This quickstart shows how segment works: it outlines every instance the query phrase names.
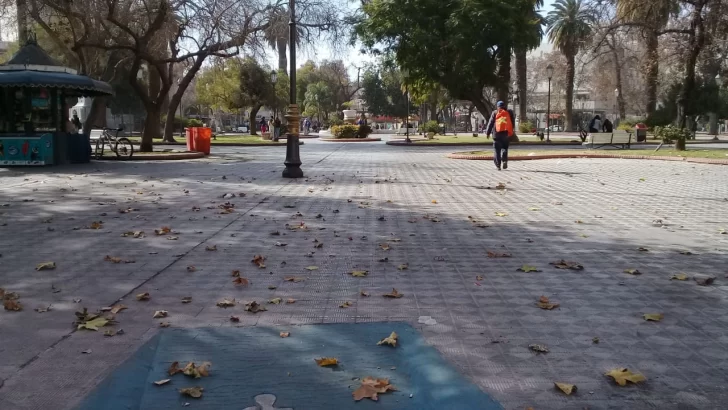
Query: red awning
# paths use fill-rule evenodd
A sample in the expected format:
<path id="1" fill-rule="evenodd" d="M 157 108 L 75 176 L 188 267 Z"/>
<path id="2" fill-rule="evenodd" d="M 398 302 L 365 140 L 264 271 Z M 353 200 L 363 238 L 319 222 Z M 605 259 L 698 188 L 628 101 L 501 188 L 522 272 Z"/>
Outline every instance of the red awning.
<path id="1" fill-rule="evenodd" d="M 561 117 L 563 115 L 561 114 L 553 114 L 553 113 L 549 115 L 549 119 L 557 119 Z"/>

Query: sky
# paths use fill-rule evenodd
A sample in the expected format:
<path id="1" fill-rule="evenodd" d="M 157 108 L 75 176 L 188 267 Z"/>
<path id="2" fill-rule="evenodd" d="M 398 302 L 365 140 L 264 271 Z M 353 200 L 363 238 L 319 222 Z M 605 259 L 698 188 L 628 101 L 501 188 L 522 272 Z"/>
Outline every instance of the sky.
<path id="1" fill-rule="evenodd" d="M 328 45 L 323 45 L 309 50 L 305 50 L 297 52 L 297 66 L 300 67 L 310 59 L 318 63 L 324 60 L 341 59 L 348 64 L 349 72 L 353 78 L 356 74 L 356 66 L 360 67 L 373 60 L 368 56 L 360 54 L 359 49 L 354 47 L 347 48 L 346 51 L 340 54 L 335 54 Z M 271 50 L 267 50 L 266 57 L 267 62 L 270 67 L 277 67 L 278 61 L 277 52 Z M 536 54 L 551 51 L 551 46 L 548 42 L 546 36 L 539 47 L 531 53 Z M 544 0 L 543 16 L 553 9 L 553 5 L 556 0 Z M 345 38 L 341 41 L 347 41 Z"/>

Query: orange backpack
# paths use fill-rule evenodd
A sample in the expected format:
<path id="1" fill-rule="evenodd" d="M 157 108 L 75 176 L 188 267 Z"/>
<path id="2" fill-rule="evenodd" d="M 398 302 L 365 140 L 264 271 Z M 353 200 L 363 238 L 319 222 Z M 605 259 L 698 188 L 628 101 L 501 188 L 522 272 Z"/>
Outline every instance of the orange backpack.
<path id="1" fill-rule="evenodd" d="M 495 120 L 495 132 L 508 132 L 509 137 L 513 135 L 513 125 L 511 119 L 510 113 L 505 109 L 498 109 Z"/>

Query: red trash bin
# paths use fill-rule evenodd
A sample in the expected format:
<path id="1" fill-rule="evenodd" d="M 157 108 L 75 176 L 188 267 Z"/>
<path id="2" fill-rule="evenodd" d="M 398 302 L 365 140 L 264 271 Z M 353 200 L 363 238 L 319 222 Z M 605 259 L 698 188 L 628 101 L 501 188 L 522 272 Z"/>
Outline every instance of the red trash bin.
<path id="1" fill-rule="evenodd" d="M 194 140 L 195 150 L 199 152 L 203 152 L 205 155 L 209 155 L 210 153 L 211 138 L 212 132 L 211 128 L 198 127 L 200 128 L 196 128 L 196 132 L 194 136 Z"/>
<path id="2" fill-rule="evenodd" d="M 193 135 L 193 128 L 187 127 L 189 128 L 185 128 L 186 143 L 187 145 L 187 151 L 193 152 L 195 151 L 195 147 Z"/>

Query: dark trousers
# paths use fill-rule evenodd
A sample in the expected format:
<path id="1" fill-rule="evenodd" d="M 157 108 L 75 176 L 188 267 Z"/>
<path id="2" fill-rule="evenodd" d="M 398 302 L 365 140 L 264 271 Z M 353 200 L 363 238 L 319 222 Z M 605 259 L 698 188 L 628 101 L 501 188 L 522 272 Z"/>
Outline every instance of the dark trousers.
<path id="1" fill-rule="evenodd" d="M 494 145 L 494 161 L 496 166 L 500 166 L 504 162 L 508 162 L 508 155 L 509 143 L 510 143 L 507 132 L 501 132 L 499 133 L 495 133 L 493 147 Z"/>

